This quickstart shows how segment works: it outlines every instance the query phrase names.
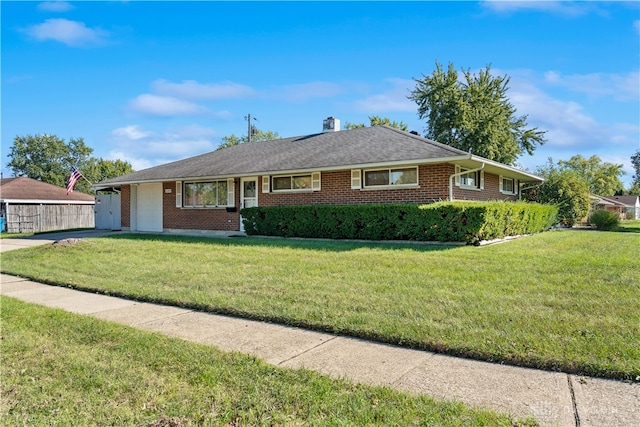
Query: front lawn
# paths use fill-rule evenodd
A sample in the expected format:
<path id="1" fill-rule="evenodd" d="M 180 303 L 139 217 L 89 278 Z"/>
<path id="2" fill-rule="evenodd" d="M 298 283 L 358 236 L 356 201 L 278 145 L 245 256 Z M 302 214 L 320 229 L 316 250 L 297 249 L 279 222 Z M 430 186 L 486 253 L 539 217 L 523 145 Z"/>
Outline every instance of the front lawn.
<path id="1" fill-rule="evenodd" d="M 640 376 L 640 267 L 639 234 L 569 230 L 544 233 L 502 244 L 483 247 L 438 247 L 414 244 L 391 244 L 251 238 L 235 239 L 216 239 L 147 235 L 120 235 L 91 239 L 77 245 L 36 247 L 3 254 L 1 271 L 42 281 L 140 299 L 278 322 L 492 361 L 614 378 L 635 379 Z"/>
<path id="2" fill-rule="evenodd" d="M 411 396 L 386 388 L 355 385 L 346 381 L 333 380 L 310 371 L 285 369 L 271 366 L 255 358 L 237 353 L 224 353 L 210 347 L 186 342 L 87 317 L 25 303 L 9 298 L 2 298 L 2 368 L 0 372 L 0 417 L 3 425 L 118 426 L 238 426 L 305 425 L 314 426 L 409 425 L 446 425 L 503 426 L 534 425 L 535 421 L 520 421 L 488 411 L 475 409 L 454 402 L 437 402 L 427 397 Z"/>

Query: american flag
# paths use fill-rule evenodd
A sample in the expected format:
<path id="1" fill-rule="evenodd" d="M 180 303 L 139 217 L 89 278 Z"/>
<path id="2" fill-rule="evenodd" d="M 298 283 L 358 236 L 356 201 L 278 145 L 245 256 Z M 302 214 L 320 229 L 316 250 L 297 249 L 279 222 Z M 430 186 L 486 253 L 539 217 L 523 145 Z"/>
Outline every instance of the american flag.
<path id="1" fill-rule="evenodd" d="M 73 188 L 76 183 L 79 179 L 83 177 L 83 175 L 76 169 L 78 168 L 72 168 L 67 187 L 67 193 L 65 194 L 69 195 L 73 190 Z"/>

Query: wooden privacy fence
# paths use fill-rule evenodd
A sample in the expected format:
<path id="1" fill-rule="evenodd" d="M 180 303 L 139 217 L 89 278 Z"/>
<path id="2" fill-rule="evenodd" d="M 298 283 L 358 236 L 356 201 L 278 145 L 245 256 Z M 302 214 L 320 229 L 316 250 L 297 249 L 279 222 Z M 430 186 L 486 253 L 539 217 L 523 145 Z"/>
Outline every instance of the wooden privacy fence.
<path id="1" fill-rule="evenodd" d="M 18 205 L 9 205 L 6 220 L 6 231 L 19 233 L 24 232 L 38 232 L 69 229 L 76 228 L 95 228 L 95 221 L 94 206 L 89 204 L 85 205 L 54 205 L 44 204 L 40 205 L 32 204 L 22 204 Z"/>

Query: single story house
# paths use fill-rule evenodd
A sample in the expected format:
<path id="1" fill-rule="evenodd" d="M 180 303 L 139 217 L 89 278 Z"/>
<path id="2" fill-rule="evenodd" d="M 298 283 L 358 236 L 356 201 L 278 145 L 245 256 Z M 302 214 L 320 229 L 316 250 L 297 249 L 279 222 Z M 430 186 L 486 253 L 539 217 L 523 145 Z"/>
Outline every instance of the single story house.
<path id="1" fill-rule="evenodd" d="M 103 181 L 93 186 L 97 190 L 108 188 L 122 191 L 121 225 L 123 230 L 161 232 L 194 230 L 223 231 L 244 231 L 239 210 L 245 207 L 288 205 L 388 203 L 426 203 L 443 200 L 518 200 L 522 187 L 542 184 L 543 179 L 532 174 L 388 126 L 376 126 L 340 131 L 339 120 L 330 117 L 323 122 L 323 132 L 268 141 L 245 143 Z"/>
<path id="2" fill-rule="evenodd" d="M 68 195 L 65 188 L 25 177 L 15 177 L 0 179 L 0 216 L 3 220 L 3 231 L 12 232 L 37 232 L 78 228 L 93 228 L 95 224 L 94 213 L 95 200 L 93 196 L 75 191 Z"/>
<path id="3" fill-rule="evenodd" d="M 640 196 L 634 195 L 629 195 L 625 196 L 592 196 L 592 211 L 604 209 L 615 213 L 619 215 L 621 219 L 640 219 Z"/>

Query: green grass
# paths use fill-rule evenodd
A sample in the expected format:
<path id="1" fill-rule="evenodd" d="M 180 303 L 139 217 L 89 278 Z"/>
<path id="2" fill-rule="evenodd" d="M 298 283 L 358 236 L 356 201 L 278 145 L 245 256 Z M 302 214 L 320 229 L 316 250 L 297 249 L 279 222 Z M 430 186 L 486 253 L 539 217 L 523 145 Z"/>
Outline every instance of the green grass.
<path id="1" fill-rule="evenodd" d="M 243 239 L 215 239 L 144 235 L 121 235 L 87 240 L 84 244 L 66 247 L 45 246 L 4 253 L 1 271 L 46 282 L 146 300 L 278 322 L 491 361 L 598 376 L 633 380 L 640 377 L 640 238 L 639 234 L 569 230 L 544 233 L 502 244 L 483 247 L 443 247 L 345 242 L 247 238 Z"/>
<path id="2" fill-rule="evenodd" d="M 13 232 L 9 233 L 10 232 L 4 232 L 0 233 L 0 239 L 5 239 L 20 238 L 31 237 L 41 235 L 45 235 L 55 233 L 68 232 L 89 230 L 93 230 L 95 228 L 72 228 L 70 229 L 56 230 L 37 232 L 29 232 L 17 233 Z"/>
<path id="3" fill-rule="evenodd" d="M 618 229 L 617 231 L 625 232 L 629 232 L 640 233 L 640 220 L 624 220 L 626 221 L 621 221 L 618 225 Z"/>
<path id="4" fill-rule="evenodd" d="M 224 353 L 211 348 L 87 317 L 25 303 L 9 298 L 2 298 L 2 368 L 0 372 L 0 417 L 4 425 L 186 426 L 295 425 L 325 426 L 398 425 L 453 426 L 494 426 L 535 425 L 531 420 L 519 421 L 493 412 L 469 408 L 459 403 L 435 401 L 425 396 L 411 396 L 386 388 L 357 385 L 341 380 L 333 380 L 307 370 L 292 370 L 274 367 L 254 358 L 236 353 Z"/>

